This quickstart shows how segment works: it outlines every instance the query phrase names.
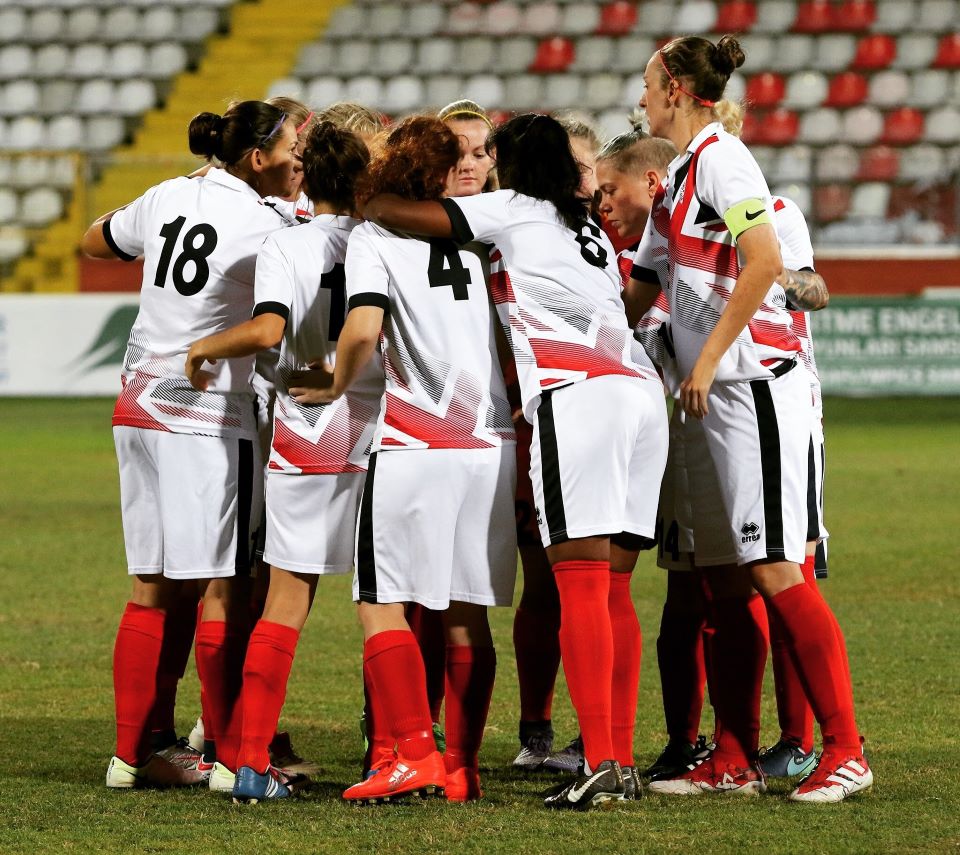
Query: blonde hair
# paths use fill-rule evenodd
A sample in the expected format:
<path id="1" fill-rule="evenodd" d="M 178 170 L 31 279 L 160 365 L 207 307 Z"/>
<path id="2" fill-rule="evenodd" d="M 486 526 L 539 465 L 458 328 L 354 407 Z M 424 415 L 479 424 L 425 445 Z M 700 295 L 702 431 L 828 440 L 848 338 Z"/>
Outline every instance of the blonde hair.
<path id="1" fill-rule="evenodd" d="M 642 131 L 636 129 L 614 138 L 605 145 L 598 155 L 597 162 L 607 162 L 618 172 L 630 175 L 637 175 L 650 169 L 665 174 L 669 165 L 677 154 L 676 148 L 669 140 L 651 137 Z"/>
<path id="2" fill-rule="evenodd" d="M 365 136 L 373 136 L 383 130 L 387 123 L 386 118 L 381 114 L 371 109 L 359 104 L 351 102 L 336 102 L 317 112 L 316 121 L 329 121 L 341 129 Z"/>
<path id="3" fill-rule="evenodd" d="M 289 119 L 293 121 L 300 135 L 309 130 L 307 123 L 315 117 L 313 111 L 307 106 L 298 100 L 287 96 L 275 96 L 270 98 L 266 99 L 266 103 L 278 108 L 284 112 Z"/>
<path id="4" fill-rule="evenodd" d="M 566 131 L 569 137 L 584 140 L 590 147 L 595 154 L 600 150 L 602 143 L 599 133 L 589 117 L 571 110 L 555 114 L 555 118 Z"/>
<path id="5" fill-rule="evenodd" d="M 462 99 L 450 103 L 437 112 L 437 116 L 442 122 L 479 120 L 484 122 L 491 131 L 493 128 L 493 124 L 487 112 L 477 103 L 468 99 Z"/>
<path id="6" fill-rule="evenodd" d="M 741 136 L 744 120 L 745 107 L 744 104 L 724 99 L 717 102 L 713 108 L 714 115 L 717 121 L 721 122 L 725 131 L 730 134 L 737 137 Z"/>

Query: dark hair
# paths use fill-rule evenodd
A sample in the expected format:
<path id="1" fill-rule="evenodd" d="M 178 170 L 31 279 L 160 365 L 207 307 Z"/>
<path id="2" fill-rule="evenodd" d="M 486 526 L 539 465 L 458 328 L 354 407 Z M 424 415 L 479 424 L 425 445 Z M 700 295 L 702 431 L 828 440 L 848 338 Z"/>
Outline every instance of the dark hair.
<path id="1" fill-rule="evenodd" d="M 312 128 L 306 139 L 302 157 L 303 169 L 303 189 L 313 203 L 328 202 L 340 211 L 352 211 L 356 208 L 355 187 L 358 178 L 366 168 L 370 158 L 366 145 L 356 134 L 337 127 L 333 122 L 323 121 Z"/>
<path id="2" fill-rule="evenodd" d="M 374 156 L 362 181 L 358 196 L 364 200 L 378 193 L 390 192 L 415 201 L 440 199 L 445 189 L 447 175 L 460 159 L 460 147 L 458 138 L 443 121 L 431 116 L 413 116 L 405 119 L 389 131 L 374 147 Z"/>
<path id="3" fill-rule="evenodd" d="M 666 81 L 670 75 L 686 81 L 689 92 L 701 99 L 708 101 L 717 101 L 721 99 L 729 77 L 745 60 L 745 55 L 738 40 L 730 35 L 724 35 L 716 45 L 704 38 L 695 36 L 685 36 L 674 39 L 660 49 L 660 55 L 669 75 L 661 69 L 662 78 Z"/>
<path id="4" fill-rule="evenodd" d="M 190 151 L 207 159 L 216 158 L 225 165 L 232 165 L 238 162 L 250 151 L 257 148 L 267 151 L 271 150 L 278 140 L 286 115 L 281 109 L 261 101 L 244 101 L 231 104 L 223 116 L 207 112 L 200 113 L 191 120 L 188 133 Z"/>
<path id="5" fill-rule="evenodd" d="M 567 227 L 577 229 L 586 217 L 586 207 L 592 201 L 580 195 L 581 169 L 571 149 L 567 131 L 558 121 L 548 116 L 537 114 L 523 114 L 510 119 L 495 129 L 488 139 L 488 148 L 495 148 L 497 165 L 501 186 L 531 197 L 551 202 Z"/>

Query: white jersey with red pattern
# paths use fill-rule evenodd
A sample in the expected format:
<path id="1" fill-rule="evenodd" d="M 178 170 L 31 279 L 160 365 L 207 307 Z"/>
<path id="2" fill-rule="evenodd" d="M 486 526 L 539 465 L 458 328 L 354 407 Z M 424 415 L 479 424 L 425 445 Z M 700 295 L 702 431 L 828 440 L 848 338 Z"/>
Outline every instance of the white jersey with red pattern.
<path id="1" fill-rule="evenodd" d="M 474 239 L 496 244 L 509 273 L 492 282 L 492 294 L 499 312 L 508 318 L 511 344 L 517 366 L 525 418 L 532 423 L 543 390 L 555 389 L 594 377 L 613 374 L 657 381 L 656 371 L 640 344 L 633 337 L 626 322 L 616 255 L 604 231 L 585 215 L 578 231 L 566 227 L 553 204 L 507 190 L 442 200 L 451 220 L 454 238 L 460 245 Z"/>
<path id="2" fill-rule="evenodd" d="M 808 228 L 804 217 L 798 206 L 788 198 L 774 196 L 775 223 L 782 250 L 784 250 L 784 266 L 796 270 L 814 270 L 814 256 Z M 793 327 L 800 341 L 801 347 L 800 357 L 809 373 L 811 385 L 811 390 L 816 418 L 822 419 L 822 390 L 817 371 L 809 313 L 798 310 L 790 310 L 793 321 Z"/>
<path id="3" fill-rule="evenodd" d="M 294 201 L 277 197 L 267 197 L 264 202 L 279 212 L 290 225 L 300 224 L 310 221 L 314 216 L 314 204 L 302 191 Z"/>
<path id="4" fill-rule="evenodd" d="M 290 398 L 289 389 L 291 373 L 307 369 L 310 363 L 319 360 L 335 364 L 337 341 L 346 316 L 344 263 L 349 235 L 360 222 L 347 216 L 322 215 L 271 236 L 265 243 L 257 260 L 254 315 L 269 312 L 285 317 L 286 323 L 276 374 L 276 398 L 273 436 L 268 466 L 269 471 L 290 474 L 328 474 L 365 471 L 384 386 L 382 363 L 376 353 L 346 394 L 329 405 L 302 405 Z"/>
<path id="5" fill-rule="evenodd" d="M 248 320 L 254 303 L 254 272 L 258 250 L 267 236 L 287 224 L 247 183 L 216 167 L 202 177 L 172 179 L 154 187 L 104 223 L 104 238 L 119 257 L 130 261 L 141 255 L 145 256 L 139 313 L 131 330 L 122 373 L 123 388 L 114 411 L 113 424 L 180 433 L 252 438 L 257 435 L 251 378 L 254 357 L 225 359 L 204 367 L 212 376 L 206 391 L 198 391 L 186 380 L 185 357 L 192 342 Z"/>
<path id="6" fill-rule="evenodd" d="M 643 236 L 636 258 L 634 277 L 654 281 L 649 274 L 656 266 L 655 250 L 659 250 L 663 225 L 668 221 L 669 277 L 667 291 L 670 305 L 673 336 L 680 372 L 688 375 L 725 308 L 742 270 L 736 242 L 723 217 L 734 206 L 751 199 L 758 199 L 773 223 L 772 200 L 765 180 L 755 160 L 739 139 L 725 132 L 719 122 L 708 124 L 670 165 L 663 183 L 664 194 L 657 194 L 651 214 L 652 223 Z M 772 369 L 785 360 L 795 359 L 801 349 L 781 286 L 773 283 L 757 311 L 718 363 L 716 382 L 773 378 Z"/>
<path id="7" fill-rule="evenodd" d="M 487 291 L 487 248 L 479 245 L 459 248 L 450 240 L 424 240 L 392 232 L 367 221 L 351 233 L 346 256 L 346 291 L 350 310 L 363 305 L 381 306 L 385 312 L 381 342 L 386 383 L 373 449 L 379 451 L 402 449 L 489 448 L 516 441 L 495 343 L 492 311 Z"/>

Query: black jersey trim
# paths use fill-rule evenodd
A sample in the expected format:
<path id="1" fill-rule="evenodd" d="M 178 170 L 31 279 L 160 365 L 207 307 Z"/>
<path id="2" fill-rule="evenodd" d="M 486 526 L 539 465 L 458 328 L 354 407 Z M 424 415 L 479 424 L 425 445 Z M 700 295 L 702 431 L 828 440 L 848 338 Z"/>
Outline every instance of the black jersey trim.
<path id="1" fill-rule="evenodd" d="M 474 234 L 463 212 L 454 200 L 450 199 L 441 199 L 440 202 L 450 219 L 452 232 L 452 237 L 455 242 L 461 245 L 468 243 L 474 239 Z"/>
<path id="2" fill-rule="evenodd" d="M 289 319 L 289 307 L 282 303 L 274 301 L 267 301 L 256 304 L 251 315 L 254 318 L 264 314 L 274 314 L 282 317 L 286 323 Z"/>
<path id="3" fill-rule="evenodd" d="M 111 250 L 120 260 L 128 262 L 135 261 L 137 256 L 128 254 L 118 246 L 111 232 L 111 221 L 108 219 L 102 223 L 102 233 L 105 241 Z"/>
<path id="4" fill-rule="evenodd" d="M 256 544 L 251 542 L 250 527 L 253 522 L 251 518 L 253 498 L 254 460 L 252 441 L 248 439 L 239 439 L 238 444 L 237 507 L 235 572 L 238 577 L 246 577 L 250 575 L 253 564 L 253 557 Z"/>
<path id="5" fill-rule="evenodd" d="M 348 303 L 348 311 L 361 306 L 371 306 L 381 308 L 385 313 L 389 313 L 389 299 L 387 295 L 375 292 L 364 292 L 350 297 Z"/>
<path id="6" fill-rule="evenodd" d="M 631 267 L 631 278 L 639 281 L 657 285 L 659 288 L 660 284 L 659 276 L 655 270 L 635 264 Z"/>
<path id="7" fill-rule="evenodd" d="M 374 484 L 377 455 L 375 451 L 370 456 L 361 499 L 357 533 L 357 566 L 358 598 L 360 602 L 377 603 L 377 585 L 372 512 Z"/>
<path id="8" fill-rule="evenodd" d="M 781 444 L 776 410 L 768 381 L 758 380 L 750 383 L 755 408 L 759 441 L 764 515 L 764 526 L 767 558 L 774 560 L 783 560 L 785 555 L 783 525 Z"/>
<path id="9" fill-rule="evenodd" d="M 568 540 L 564 505 L 563 500 L 558 446 L 552 399 L 552 391 L 545 391 L 542 395 L 541 402 L 537 410 L 537 420 L 541 455 L 544 502 L 544 510 L 551 546 Z"/>

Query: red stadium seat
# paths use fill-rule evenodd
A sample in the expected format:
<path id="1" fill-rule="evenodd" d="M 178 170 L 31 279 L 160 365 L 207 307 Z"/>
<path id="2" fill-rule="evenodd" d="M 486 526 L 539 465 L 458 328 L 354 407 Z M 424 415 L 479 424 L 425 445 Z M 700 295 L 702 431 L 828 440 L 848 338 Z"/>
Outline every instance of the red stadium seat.
<path id="1" fill-rule="evenodd" d="M 872 0 L 846 0 L 833 10 L 833 16 L 834 28 L 840 31 L 851 32 L 861 32 L 869 30 L 876 18 L 876 9 Z"/>
<path id="2" fill-rule="evenodd" d="M 529 68 L 530 72 L 552 73 L 565 71 L 575 59 L 575 50 L 573 42 L 569 39 L 557 36 L 552 38 L 546 39 L 539 44 L 536 55 Z"/>
<path id="3" fill-rule="evenodd" d="M 846 216 L 850 206 L 851 189 L 847 186 L 836 184 L 828 184 L 817 187 L 814 194 L 814 208 L 817 219 L 822 223 L 840 220 Z"/>
<path id="4" fill-rule="evenodd" d="M 614 2 L 604 5 L 601 10 L 600 20 L 596 32 L 601 35 L 623 35 L 632 31 L 637 22 L 637 10 L 636 3 L 625 0 L 614 0 Z"/>
<path id="5" fill-rule="evenodd" d="M 833 10 L 829 0 L 806 0 L 799 4 L 797 15 L 792 28 L 793 32 L 812 33 L 824 33 L 834 29 Z"/>
<path id="6" fill-rule="evenodd" d="M 741 138 L 747 145 L 760 144 L 759 134 L 762 124 L 762 120 L 755 111 L 748 110 L 743 115 L 743 124 L 741 132 Z"/>
<path id="7" fill-rule="evenodd" d="M 737 33 L 749 31 L 756 22 L 757 12 L 755 3 L 744 0 L 729 0 L 720 7 L 714 31 L 724 33 Z"/>
<path id="8" fill-rule="evenodd" d="M 903 107 L 887 114 L 885 118 L 884 129 L 881 139 L 883 143 L 900 145 L 915 143 L 922 138 L 924 130 L 924 117 L 922 113 L 915 109 L 908 107 Z"/>
<path id="9" fill-rule="evenodd" d="M 777 108 L 766 115 L 762 120 L 757 132 L 759 136 L 759 142 L 769 145 L 788 145 L 793 143 L 797 138 L 799 126 L 799 119 L 796 113 L 783 108 Z"/>
<path id="10" fill-rule="evenodd" d="M 873 181 L 890 181 L 897 177 L 899 170 L 899 153 L 894 149 L 882 145 L 867 149 L 862 155 L 857 175 L 858 179 Z"/>
<path id="11" fill-rule="evenodd" d="M 937 54 L 932 65 L 937 68 L 947 68 L 956 69 L 960 68 L 960 33 L 955 32 L 943 36 L 940 41 L 938 47 Z"/>
<path id="12" fill-rule="evenodd" d="M 753 107 L 771 107 L 781 103 L 785 93 L 785 82 L 782 76 L 768 72 L 753 77 L 748 81 L 745 92 L 746 99 Z"/>
<path id="13" fill-rule="evenodd" d="M 897 48 L 895 39 L 892 35 L 875 33 L 862 38 L 858 44 L 852 67 L 857 69 L 874 70 L 886 68 L 896 59 Z"/>
<path id="14" fill-rule="evenodd" d="M 861 75 L 855 72 L 844 72 L 831 79 L 825 105 L 831 107 L 849 107 L 858 105 L 864 102 L 868 93 L 868 85 L 866 79 Z"/>

